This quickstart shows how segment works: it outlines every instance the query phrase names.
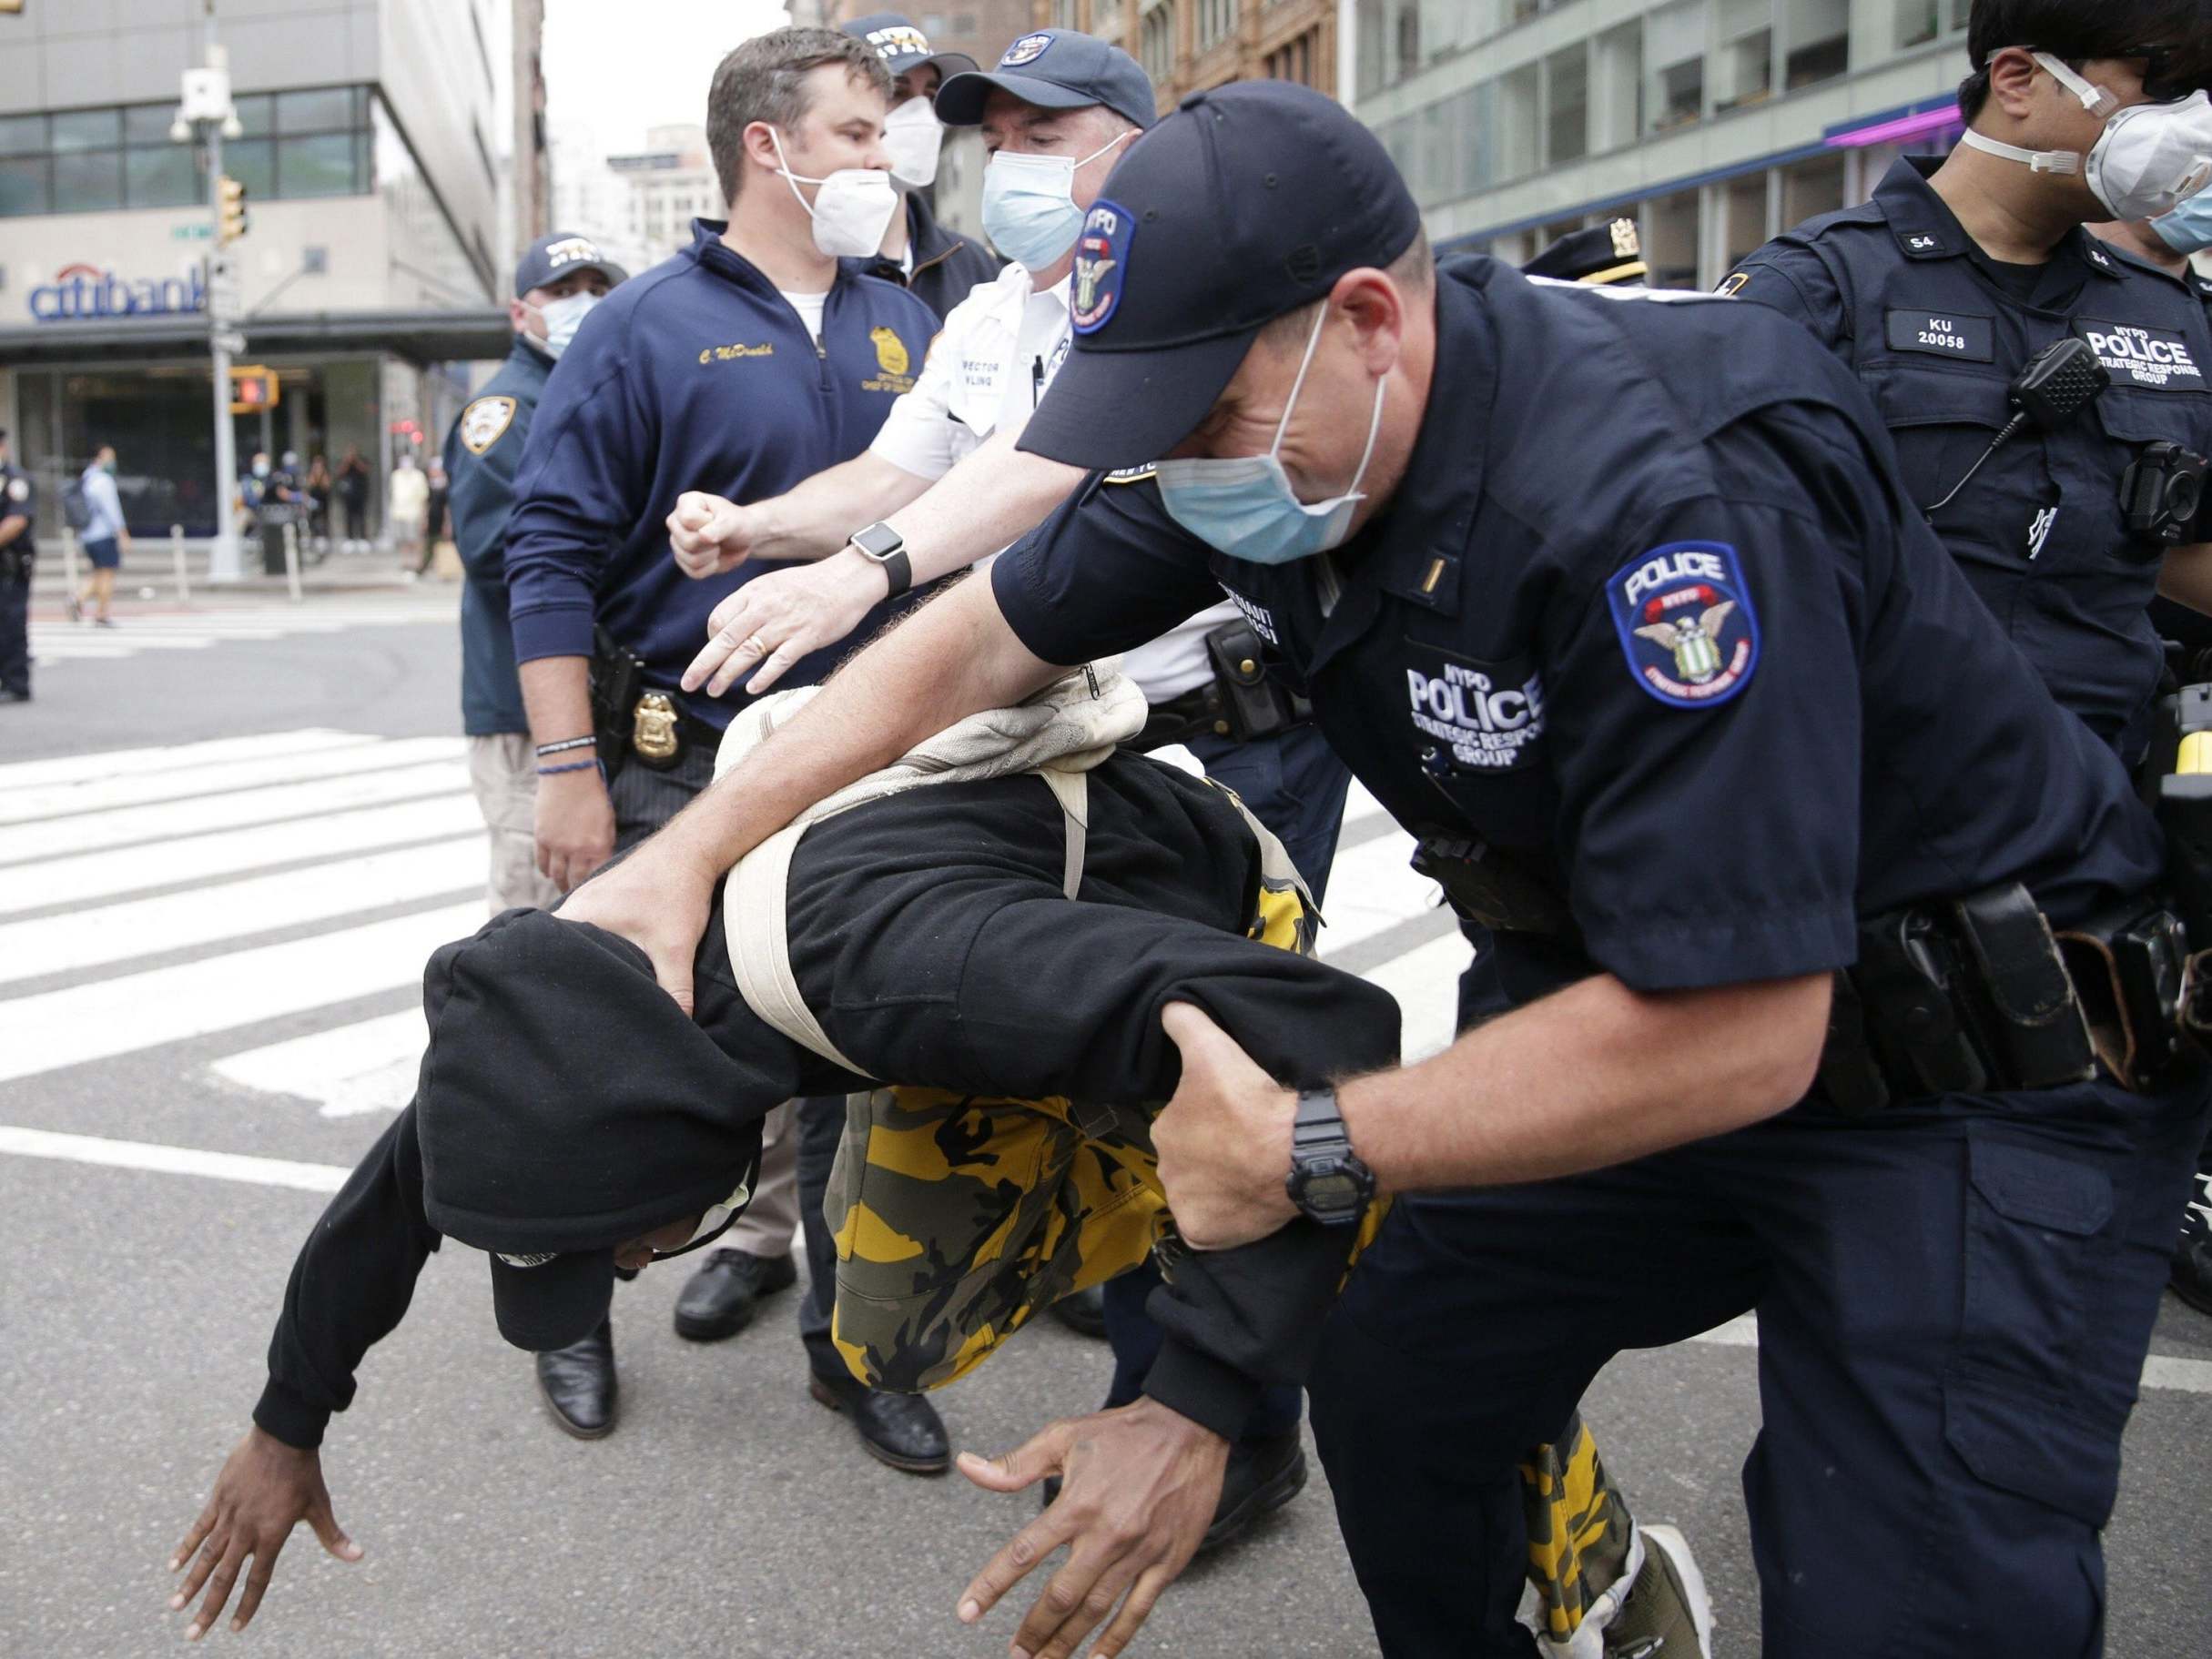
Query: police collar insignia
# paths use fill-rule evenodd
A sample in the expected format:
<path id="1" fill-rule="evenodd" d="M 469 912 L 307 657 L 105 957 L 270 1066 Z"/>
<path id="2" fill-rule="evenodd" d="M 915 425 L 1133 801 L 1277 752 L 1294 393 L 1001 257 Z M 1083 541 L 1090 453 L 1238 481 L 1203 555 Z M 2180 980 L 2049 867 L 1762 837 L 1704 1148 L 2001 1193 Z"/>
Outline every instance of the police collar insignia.
<path id="1" fill-rule="evenodd" d="M 1070 297 L 1071 325 L 1076 334 L 1090 335 L 1104 326 L 1113 313 L 1125 281 L 1135 217 L 1129 209 L 1102 197 L 1093 204 L 1076 242 Z"/>
<path id="2" fill-rule="evenodd" d="M 1735 548 L 1720 542 L 1683 541 L 1659 546 L 1618 571 L 1607 584 L 1608 598 L 1631 673 L 1649 694 L 1669 706 L 1689 709 L 1713 707 L 1732 698 L 1750 682 L 1759 659 L 1760 632 Z"/>
<path id="3" fill-rule="evenodd" d="M 1053 35 L 1048 32 L 1038 32 L 1020 37 L 1009 46 L 997 66 L 999 69 L 1016 67 L 1029 64 L 1040 57 L 1053 42 Z"/>

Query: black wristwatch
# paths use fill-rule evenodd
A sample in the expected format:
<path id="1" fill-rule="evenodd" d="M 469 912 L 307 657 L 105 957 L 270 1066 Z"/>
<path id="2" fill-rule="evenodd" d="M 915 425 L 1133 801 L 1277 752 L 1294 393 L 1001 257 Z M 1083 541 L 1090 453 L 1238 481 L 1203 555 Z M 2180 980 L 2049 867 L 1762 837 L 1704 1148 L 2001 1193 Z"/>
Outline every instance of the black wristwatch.
<path id="1" fill-rule="evenodd" d="M 849 539 L 848 545 L 884 570 L 889 584 L 888 598 L 895 598 L 908 592 L 912 584 L 910 563 L 902 536 L 886 522 L 878 521 L 857 531 Z"/>
<path id="2" fill-rule="evenodd" d="M 1293 1202 L 1310 1219 L 1325 1225 L 1344 1225 L 1356 1221 L 1375 1193 L 1375 1176 L 1352 1149 L 1333 1087 L 1302 1092 L 1297 1100 L 1290 1171 L 1285 1188 Z"/>

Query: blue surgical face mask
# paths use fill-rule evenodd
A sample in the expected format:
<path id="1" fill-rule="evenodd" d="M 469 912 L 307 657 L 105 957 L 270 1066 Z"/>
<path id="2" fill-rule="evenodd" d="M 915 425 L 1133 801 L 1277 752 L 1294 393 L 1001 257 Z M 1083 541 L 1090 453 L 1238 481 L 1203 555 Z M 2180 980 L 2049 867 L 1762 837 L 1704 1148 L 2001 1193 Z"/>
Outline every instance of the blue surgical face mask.
<path id="1" fill-rule="evenodd" d="M 2212 248 L 2212 187 L 2187 199 L 2171 212 L 2153 221 L 2153 228 L 2168 246 L 2184 254 L 2193 254 Z"/>
<path id="2" fill-rule="evenodd" d="M 987 235 L 1000 253 L 1033 272 L 1047 269 L 1073 247 L 1086 211 L 1073 200 L 1073 180 L 1078 168 L 1136 135 L 1125 132 L 1082 159 L 999 150 L 989 161 L 982 189 L 981 221 Z"/>
<path id="3" fill-rule="evenodd" d="M 1376 442 L 1387 378 L 1378 379 L 1366 443 L 1351 485 L 1342 495 L 1312 504 L 1299 500 L 1277 456 L 1329 311 L 1324 304 L 1318 316 L 1270 450 L 1265 455 L 1223 459 L 1162 460 L 1156 466 L 1156 481 L 1164 509 L 1189 532 L 1231 557 L 1263 564 L 1281 564 L 1331 550 L 1347 540 L 1355 507 L 1364 498 L 1359 490 Z"/>

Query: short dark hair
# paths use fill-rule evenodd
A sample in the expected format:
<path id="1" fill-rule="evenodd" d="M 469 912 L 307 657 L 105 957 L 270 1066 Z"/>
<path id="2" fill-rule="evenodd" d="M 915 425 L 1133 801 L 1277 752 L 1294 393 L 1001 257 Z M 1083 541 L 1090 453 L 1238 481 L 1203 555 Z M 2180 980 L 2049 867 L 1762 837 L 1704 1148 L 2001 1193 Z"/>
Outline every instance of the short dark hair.
<path id="1" fill-rule="evenodd" d="M 708 147 L 725 201 L 736 201 L 745 175 L 743 131 L 754 122 L 765 122 L 786 133 L 807 113 L 811 102 L 805 77 L 815 68 L 841 64 L 850 76 L 889 97 L 892 79 L 875 46 L 835 30 L 793 27 L 776 30 L 748 41 L 730 52 L 715 69 L 709 94 L 706 126 Z"/>
<path id="2" fill-rule="evenodd" d="M 1990 93 L 1989 60 L 2004 48 L 2019 46 L 2046 52 L 2077 68 L 2088 60 L 2158 55 L 2162 88 L 2171 96 L 2212 85 L 2212 0 L 1974 0 L 1967 44 L 1974 72 L 1961 85 L 1958 99 L 1963 118 L 1970 124 L 1979 116 Z"/>

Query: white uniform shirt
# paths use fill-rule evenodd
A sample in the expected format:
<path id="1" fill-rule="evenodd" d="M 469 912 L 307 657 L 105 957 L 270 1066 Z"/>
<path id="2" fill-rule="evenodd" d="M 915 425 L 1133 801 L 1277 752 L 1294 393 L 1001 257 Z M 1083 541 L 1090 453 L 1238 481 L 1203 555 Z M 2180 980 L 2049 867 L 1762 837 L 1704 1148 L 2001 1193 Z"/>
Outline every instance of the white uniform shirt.
<path id="1" fill-rule="evenodd" d="M 1042 292 L 1034 291 L 1027 268 L 1010 261 L 992 282 L 979 285 L 946 319 L 913 389 L 897 399 L 871 446 L 872 453 L 918 477 L 936 481 L 1003 427 L 1018 431 L 1064 361 L 1071 342 L 1067 277 Z M 1225 601 L 1123 658 L 1122 670 L 1155 704 L 1198 687 L 1213 677 L 1203 645 L 1203 633 L 1237 614 Z"/>

